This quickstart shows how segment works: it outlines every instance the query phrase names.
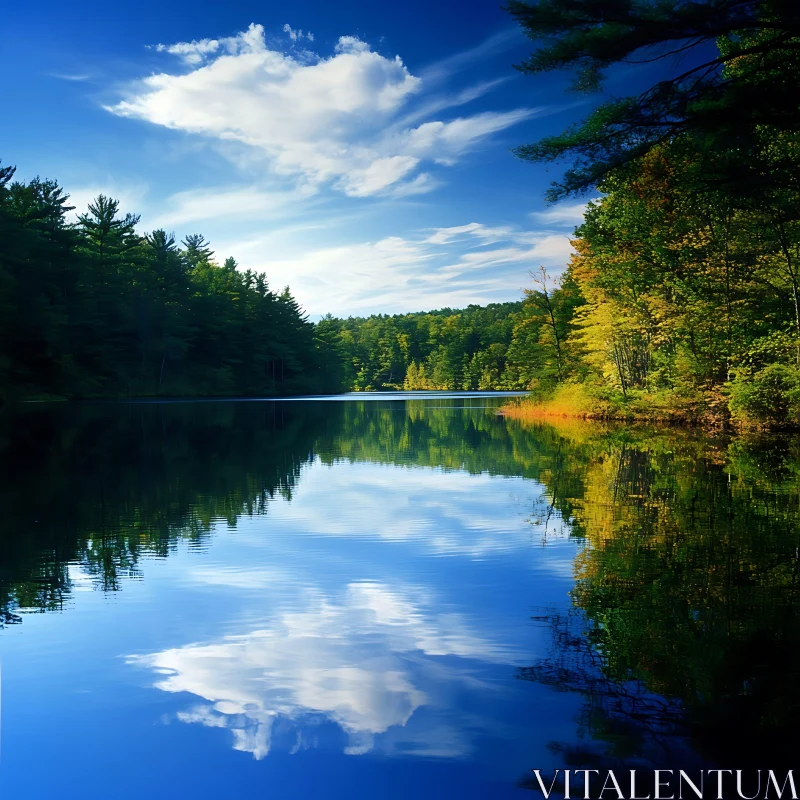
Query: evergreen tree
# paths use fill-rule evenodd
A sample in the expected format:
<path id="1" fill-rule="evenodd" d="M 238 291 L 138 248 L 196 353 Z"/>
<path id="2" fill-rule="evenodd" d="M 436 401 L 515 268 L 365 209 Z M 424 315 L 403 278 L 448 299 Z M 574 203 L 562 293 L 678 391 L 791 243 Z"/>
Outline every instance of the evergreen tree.
<path id="1" fill-rule="evenodd" d="M 272 293 L 263 275 L 240 271 L 232 258 L 218 268 L 208 242 L 199 234 L 187 236 L 181 251 L 174 235 L 159 229 L 141 237 L 137 231 L 138 216 L 120 213 L 118 200 L 99 195 L 73 225 L 67 220 L 69 197 L 56 182 L 37 178 L 27 183 L 14 181 L 14 168 L 0 166 L 0 401 L 35 396 L 84 397 L 88 396 L 264 394 L 319 392 L 340 387 L 333 370 L 322 370 L 329 343 L 318 337 L 291 295 Z M 282 379 L 277 380 L 268 364 L 278 357 Z"/>
<path id="2" fill-rule="evenodd" d="M 764 170 L 764 128 L 793 134 L 800 126 L 800 107 L 795 99 L 800 91 L 800 6 L 793 0 L 615 0 L 510 0 L 508 8 L 529 38 L 541 44 L 518 68 L 528 75 L 558 70 L 574 71 L 573 89 L 586 94 L 600 90 L 608 68 L 623 64 L 661 64 L 662 77 L 642 93 L 605 102 L 579 124 L 558 135 L 516 149 L 525 160 L 550 161 L 573 158 L 573 166 L 550 192 L 551 199 L 592 188 L 616 169 L 638 159 L 657 146 L 687 136 L 701 140 L 709 153 L 723 153 L 723 157 L 709 158 L 700 176 L 706 182 L 725 182 L 743 192 L 752 191 L 753 180 L 774 185 L 797 185 L 797 160 Z M 737 157 L 726 157 L 736 149 Z"/>
<path id="3" fill-rule="evenodd" d="M 210 245 L 201 234 L 188 234 L 182 242 L 185 247 L 185 258 L 192 268 L 196 268 L 199 264 L 206 264 L 211 262 L 214 252 L 210 249 Z"/>

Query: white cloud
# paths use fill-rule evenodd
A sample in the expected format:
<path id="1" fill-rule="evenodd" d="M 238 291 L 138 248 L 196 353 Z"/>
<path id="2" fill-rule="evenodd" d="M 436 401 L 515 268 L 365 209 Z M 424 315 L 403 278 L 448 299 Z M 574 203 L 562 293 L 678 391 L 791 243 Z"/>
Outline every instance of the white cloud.
<path id="1" fill-rule="evenodd" d="M 387 237 L 373 242 L 317 249 L 300 256 L 282 261 L 270 261 L 257 265 L 256 269 L 263 269 L 272 285 L 290 284 L 294 294 L 311 313 L 324 313 L 328 310 L 356 311 L 360 309 L 395 305 L 408 299 L 408 287 L 412 281 L 429 270 L 429 264 L 433 256 L 417 243 L 398 237 Z M 254 242 L 251 246 L 261 252 L 260 243 Z M 417 296 L 424 293 L 418 288 L 412 292 Z"/>
<path id="2" fill-rule="evenodd" d="M 220 250 L 232 253 L 241 264 L 265 272 L 272 286 L 290 285 L 296 298 L 312 314 L 334 313 L 339 315 L 401 312 L 518 299 L 530 281 L 529 272 L 544 264 L 554 276 L 565 267 L 573 250 L 568 235 L 516 229 L 510 226 L 492 226 L 474 222 L 463 225 L 422 231 L 405 237 L 389 236 L 371 241 L 316 248 L 266 259 L 262 254 L 271 250 L 266 237 L 257 237 L 246 243 L 229 241 Z"/>
<path id="3" fill-rule="evenodd" d="M 392 197 L 399 198 L 429 193 L 439 187 L 441 183 L 429 173 L 425 172 L 417 175 L 413 180 L 403 183 L 392 188 L 388 195 Z"/>
<path id="4" fill-rule="evenodd" d="M 557 225 L 566 225 L 572 227 L 579 225 L 583 222 L 584 215 L 588 207 L 589 202 L 582 203 L 566 204 L 562 203 L 542 212 L 532 212 L 530 216 L 539 223 Z"/>
<path id="5" fill-rule="evenodd" d="M 481 97 L 506 82 L 509 78 L 500 78 L 492 80 L 483 81 L 452 94 L 440 94 L 424 100 L 414 109 L 402 117 L 398 122 L 399 129 L 410 128 L 413 124 L 425 119 L 442 110 L 467 104 Z M 541 113 L 541 110 L 530 112 L 533 113 Z"/>
<path id="6" fill-rule="evenodd" d="M 343 53 L 360 53 L 369 52 L 370 48 L 368 44 L 356 36 L 341 36 L 338 41 L 335 47 L 335 52 L 340 54 Z"/>
<path id="7" fill-rule="evenodd" d="M 385 58 L 356 36 L 341 36 L 330 57 L 322 57 L 307 51 L 285 53 L 267 46 L 263 26 L 253 24 L 235 37 L 156 45 L 156 50 L 178 56 L 191 70 L 182 74 L 159 73 L 147 77 L 131 89 L 126 99 L 106 108 L 117 115 L 139 119 L 184 132 L 242 143 L 261 155 L 273 174 L 311 184 L 330 184 L 347 195 L 361 197 L 398 192 L 412 195 L 436 187 L 433 178 L 421 178 L 426 163 L 452 164 L 486 138 L 543 110 L 526 109 L 481 113 L 449 120 L 426 119 L 406 113 L 408 104 L 424 90 L 422 79 L 411 74 L 399 56 Z M 444 100 L 428 99 L 427 113 L 473 99 L 496 84 L 484 84 Z M 312 37 L 287 25 L 283 29 L 294 42 Z"/>
<path id="8" fill-rule="evenodd" d="M 187 64 L 192 66 L 196 66 L 203 63 L 207 57 L 221 52 L 234 56 L 238 54 L 257 51 L 264 48 L 264 32 L 262 26 L 251 24 L 246 31 L 240 32 L 234 36 L 215 39 L 206 38 L 189 42 L 181 42 L 167 45 L 161 43 L 151 47 L 158 52 L 165 52 L 177 56 Z"/>
<path id="9" fill-rule="evenodd" d="M 177 43 L 172 45 L 159 44 L 154 47 L 159 52 L 167 52 L 180 58 L 188 64 L 193 65 L 202 63 L 206 56 L 218 51 L 220 47 L 220 41 L 215 39 L 203 39 L 190 42 Z"/>
<path id="10" fill-rule="evenodd" d="M 463 239 L 467 236 L 476 237 L 484 242 L 488 242 L 513 236 L 513 229 L 507 226 L 499 227 L 488 227 L 480 223 L 473 222 L 465 225 L 434 229 L 434 233 L 429 236 L 425 241 L 432 244 L 444 244 Z"/>
<path id="11" fill-rule="evenodd" d="M 242 187 L 219 187 L 207 189 L 189 190 L 173 194 L 165 201 L 162 213 L 148 222 L 152 228 L 162 227 L 170 228 L 198 221 L 213 220 L 228 217 L 235 217 L 241 220 L 262 218 L 267 215 L 273 220 L 278 219 L 285 213 L 296 213 L 299 207 L 315 194 L 314 187 L 307 184 L 289 190 L 263 189 L 254 186 Z"/>
<path id="12" fill-rule="evenodd" d="M 89 80 L 90 76 L 89 74 L 79 73 L 69 74 L 71 73 L 49 73 L 50 76 L 58 79 L 73 82 L 81 82 Z"/>
<path id="13" fill-rule="evenodd" d="M 257 630 L 209 644 L 194 644 L 148 655 L 128 657 L 128 663 L 151 669 L 162 676 L 154 687 L 169 693 L 189 693 L 203 701 L 176 715 L 183 722 L 231 729 L 234 748 L 262 759 L 271 751 L 276 725 L 295 729 L 295 748 L 310 746 L 320 717 L 336 723 L 349 737 L 345 752 L 354 756 L 374 749 L 404 752 L 403 740 L 407 737 L 415 753 L 431 756 L 462 755 L 471 745 L 450 725 L 447 730 L 415 726 L 411 718 L 421 706 L 438 706 L 455 685 L 477 687 L 470 665 L 452 659 L 501 663 L 516 663 L 509 651 L 473 633 L 460 614 L 434 611 L 429 595 L 421 588 L 394 589 L 383 583 L 373 581 L 350 583 L 341 597 L 331 597 L 312 589 Z M 385 747 L 381 740 L 388 731 L 392 733 Z"/>
<path id="14" fill-rule="evenodd" d="M 522 109 L 505 113 L 485 112 L 466 118 L 458 118 L 449 122 L 436 121 L 424 123 L 417 127 L 404 132 L 408 151 L 419 155 L 432 154 L 438 163 L 447 164 L 455 163 L 456 157 L 473 147 L 475 143 L 489 135 L 519 122 L 531 116 L 532 112 L 528 109 Z"/>
<path id="15" fill-rule="evenodd" d="M 419 159 L 411 156 L 403 155 L 394 156 L 376 159 L 366 167 L 357 169 L 346 175 L 341 183 L 346 194 L 357 197 L 364 197 L 372 195 L 396 183 L 413 170 L 419 163 Z"/>
<path id="16" fill-rule="evenodd" d="M 301 29 L 294 30 L 288 23 L 283 25 L 283 32 L 287 34 L 292 41 L 298 41 L 304 38 L 308 39 L 308 41 L 313 42 L 314 40 L 314 35 L 309 31 L 304 33 Z"/>

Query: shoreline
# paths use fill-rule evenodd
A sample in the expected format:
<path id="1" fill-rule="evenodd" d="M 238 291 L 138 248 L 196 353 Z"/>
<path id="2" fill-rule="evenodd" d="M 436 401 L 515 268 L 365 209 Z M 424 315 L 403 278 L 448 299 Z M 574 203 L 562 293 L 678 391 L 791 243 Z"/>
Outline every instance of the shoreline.
<path id="1" fill-rule="evenodd" d="M 617 409 L 597 410 L 564 407 L 557 402 L 528 399 L 521 402 L 501 406 L 497 411 L 498 416 L 523 422 L 566 420 L 577 420 L 601 423 L 649 424 L 670 427 L 700 430 L 711 433 L 797 433 L 800 429 L 800 423 L 771 424 L 766 422 L 737 420 L 728 413 L 689 413 L 684 409 L 667 410 L 655 408 L 652 413 L 643 413 L 634 409 L 626 410 Z"/>

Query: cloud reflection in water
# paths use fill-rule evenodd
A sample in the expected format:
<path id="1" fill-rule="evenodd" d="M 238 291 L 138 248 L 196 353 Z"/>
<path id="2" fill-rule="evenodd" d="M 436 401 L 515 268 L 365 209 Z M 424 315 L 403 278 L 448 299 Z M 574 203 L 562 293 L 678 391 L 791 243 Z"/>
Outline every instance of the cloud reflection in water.
<path id="1" fill-rule="evenodd" d="M 460 614 L 433 612 L 431 596 L 423 589 L 413 587 L 400 591 L 378 582 L 350 583 L 339 600 L 317 592 L 306 592 L 292 610 L 281 611 L 263 628 L 208 644 L 193 644 L 148 655 L 130 656 L 128 662 L 162 673 L 155 687 L 171 693 L 188 692 L 203 701 L 177 714 L 179 720 L 232 730 L 235 749 L 263 758 L 270 752 L 276 728 L 294 730 L 294 749 L 316 745 L 324 722 L 334 722 L 347 737 L 345 753 L 362 754 L 372 750 L 444 757 L 462 756 L 470 750 L 469 721 L 447 702 L 448 696 L 468 689 L 492 690 L 477 675 L 481 663 L 513 663 L 515 659 L 509 650 L 473 633 Z"/>

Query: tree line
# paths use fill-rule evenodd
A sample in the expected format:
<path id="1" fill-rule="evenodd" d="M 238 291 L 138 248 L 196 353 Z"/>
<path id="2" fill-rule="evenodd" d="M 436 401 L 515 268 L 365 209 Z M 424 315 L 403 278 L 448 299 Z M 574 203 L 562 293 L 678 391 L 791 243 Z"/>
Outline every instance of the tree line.
<path id="1" fill-rule="evenodd" d="M 723 189 L 699 191 L 695 172 L 702 169 L 702 159 L 680 146 L 659 146 L 636 164 L 603 181 L 604 197 L 591 203 L 573 241 L 576 252 L 562 276 L 528 292 L 529 333 L 526 339 L 531 389 L 544 409 L 601 416 L 653 416 L 692 420 L 737 418 L 741 421 L 784 424 L 800 420 L 800 202 L 800 194 L 787 198 L 785 190 L 751 201 L 735 198 Z"/>
<path id="2" fill-rule="evenodd" d="M 520 301 L 483 306 L 473 305 L 461 310 L 447 308 L 433 311 L 391 315 L 380 314 L 342 319 L 328 315 L 316 325 L 322 339 L 331 342 L 337 353 L 344 385 L 356 391 L 385 390 L 481 390 L 525 388 L 527 380 L 527 367 L 516 336 L 518 325 L 525 311 Z"/>
<path id="3" fill-rule="evenodd" d="M 378 314 L 365 317 L 335 318 L 329 314 L 317 324 L 320 337 L 328 341 L 336 352 L 344 385 L 356 391 L 391 390 L 525 390 L 537 385 L 543 379 L 566 377 L 565 345 L 566 327 L 564 318 L 580 300 L 577 290 L 551 292 L 546 273 L 532 274 L 536 288 L 526 290 L 524 300 L 480 306 L 474 305 L 458 310 L 448 308 L 431 311 L 392 315 Z"/>
<path id="4" fill-rule="evenodd" d="M 279 395 L 337 390 L 340 384 L 325 345 L 288 290 L 273 292 L 263 274 L 240 269 L 232 257 L 218 264 L 208 242 L 200 234 L 190 234 L 180 243 L 164 229 L 142 234 L 137 231 L 139 216 L 121 213 L 117 200 L 100 195 L 76 221 L 70 221 L 69 195 L 55 181 L 36 178 L 28 182 L 14 180 L 15 168 L 0 165 L 0 402 L 16 398 L 178 395 Z"/>

